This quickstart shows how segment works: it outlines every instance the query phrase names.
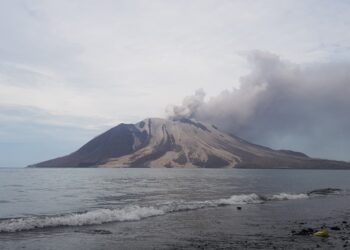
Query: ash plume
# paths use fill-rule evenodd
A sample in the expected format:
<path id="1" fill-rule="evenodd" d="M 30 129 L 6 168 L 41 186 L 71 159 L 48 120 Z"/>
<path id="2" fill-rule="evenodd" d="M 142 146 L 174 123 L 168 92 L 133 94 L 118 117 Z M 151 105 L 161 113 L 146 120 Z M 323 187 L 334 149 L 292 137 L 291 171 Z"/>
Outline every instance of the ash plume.
<path id="1" fill-rule="evenodd" d="M 175 119 L 188 118 L 186 119 L 194 118 L 195 114 L 198 112 L 198 108 L 205 104 L 204 103 L 205 93 L 203 89 L 198 89 L 193 96 L 189 96 L 184 98 L 182 104 L 183 105 L 176 106 L 178 105 L 170 106 L 167 109 L 168 117 L 171 119 Z"/>
<path id="2" fill-rule="evenodd" d="M 194 96 L 185 98 L 182 105 L 173 107 L 172 117 L 181 117 L 192 118 L 217 125 L 224 130 L 256 143 L 265 145 L 275 148 L 285 148 L 304 152 L 315 157 L 330 158 L 342 160 L 350 160 L 350 63 L 346 62 L 332 63 L 322 63 L 306 65 L 299 65 L 282 59 L 278 56 L 269 52 L 255 51 L 246 55 L 252 71 L 247 75 L 240 78 L 240 89 L 226 90 L 217 96 L 204 102 L 204 90 L 197 91 Z"/>

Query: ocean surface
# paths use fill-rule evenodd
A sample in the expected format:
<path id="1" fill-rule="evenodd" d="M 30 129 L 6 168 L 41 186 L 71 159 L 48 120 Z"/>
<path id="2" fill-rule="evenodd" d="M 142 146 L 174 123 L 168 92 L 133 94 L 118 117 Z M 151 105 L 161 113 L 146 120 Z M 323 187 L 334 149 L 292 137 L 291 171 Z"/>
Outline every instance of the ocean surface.
<path id="1" fill-rule="evenodd" d="M 309 249 L 318 246 L 325 249 L 345 245 L 341 240 L 341 232 L 336 232 L 326 240 L 292 235 L 292 231 L 299 230 L 305 225 L 315 228 L 325 227 L 329 224 L 344 223 L 349 219 L 350 201 L 350 171 L 312 170 L 260 170 L 228 169 L 27 169 L 11 169 L 2 168 L 0 172 L 0 249 L 271 249 Z"/>

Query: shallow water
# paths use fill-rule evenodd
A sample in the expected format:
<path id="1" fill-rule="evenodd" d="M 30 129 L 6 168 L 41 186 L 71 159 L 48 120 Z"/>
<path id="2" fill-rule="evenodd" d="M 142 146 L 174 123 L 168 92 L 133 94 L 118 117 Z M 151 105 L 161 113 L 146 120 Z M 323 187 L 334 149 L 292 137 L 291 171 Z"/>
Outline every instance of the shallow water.
<path id="1" fill-rule="evenodd" d="M 300 219 L 306 214 L 308 219 L 312 216 L 316 221 L 326 216 L 343 216 L 344 208 L 349 205 L 350 171 L 310 170 L 254 170 L 232 169 L 0 169 L 0 248 L 18 248 L 23 243 L 30 249 L 43 248 L 60 249 L 58 242 L 64 240 L 66 244 L 65 248 L 78 249 L 93 249 L 115 247 L 123 247 L 126 242 L 133 242 L 137 248 L 161 248 L 181 246 L 190 248 L 183 239 L 187 239 L 191 234 L 196 235 L 200 229 L 204 232 L 204 239 L 211 239 L 209 235 L 205 236 L 205 232 L 227 236 L 227 227 L 217 226 L 227 224 L 234 231 L 242 231 L 242 235 L 254 234 L 254 226 L 250 227 L 249 221 L 270 226 L 277 220 L 281 219 L 289 221 Z M 311 191 L 324 188 L 338 188 L 342 190 L 323 194 L 307 194 Z M 91 239 L 91 235 L 98 235 L 95 245 L 88 245 L 81 239 Z M 171 227 L 177 228 L 176 237 L 169 237 Z M 316 206 L 323 206 L 331 203 L 331 208 L 311 210 Z M 243 207 L 243 211 L 239 212 L 237 206 Z M 104 237 L 103 247 L 99 237 Z M 199 235 L 197 240 L 204 240 Z M 216 227 L 211 223 L 219 223 Z M 182 225 L 176 225 L 180 220 Z M 206 228 L 206 223 L 212 227 Z M 48 248 L 48 242 L 53 243 Z"/>

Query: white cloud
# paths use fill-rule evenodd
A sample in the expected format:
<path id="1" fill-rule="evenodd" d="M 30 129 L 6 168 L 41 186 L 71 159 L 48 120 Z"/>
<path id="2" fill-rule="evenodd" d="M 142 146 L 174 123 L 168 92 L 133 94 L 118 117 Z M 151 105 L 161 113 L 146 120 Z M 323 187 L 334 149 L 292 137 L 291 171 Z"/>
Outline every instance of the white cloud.
<path id="1" fill-rule="evenodd" d="M 243 52 L 257 49 L 276 53 L 297 63 L 325 62 L 335 60 L 349 61 L 350 53 L 350 33 L 348 32 L 350 23 L 350 4 L 346 1 L 325 1 L 321 0 L 299 1 L 290 0 L 252 1 L 209 0 L 151 1 L 106 0 L 100 1 L 76 1 L 4 0 L 0 4 L 0 105 L 18 105 L 39 109 L 51 114 L 52 118 L 62 122 L 62 116 L 93 119 L 99 127 L 121 122 L 135 122 L 149 116 L 164 116 L 166 106 L 170 103 L 179 103 L 185 95 L 189 95 L 197 89 L 204 88 L 209 98 L 217 95 L 224 89 L 231 89 L 239 86 L 239 78 L 248 72 L 248 66 L 239 54 Z"/>

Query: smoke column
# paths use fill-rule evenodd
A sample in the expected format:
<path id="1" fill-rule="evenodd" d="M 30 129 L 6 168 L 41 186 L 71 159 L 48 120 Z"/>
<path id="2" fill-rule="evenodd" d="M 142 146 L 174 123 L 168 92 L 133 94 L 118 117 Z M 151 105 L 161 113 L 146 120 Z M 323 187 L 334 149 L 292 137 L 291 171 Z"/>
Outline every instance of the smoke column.
<path id="1" fill-rule="evenodd" d="M 251 69 L 249 74 L 240 78 L 240 89 L 226 90 L 217 96 L 205 101 L 205 94 L 203 90 L 199 90 L 192 96 L 186 97 L 181 105 L 172 107 L 169 111 L 172 118 L 182 117 L 191 118 L 217 125 L 223 130 L 233 133 L 249 141 L 278 149 L 282 148 L 302 151 L 314 157 L 327 158 L 350 161 L 350 63 L 323 63 L 308 65 L 298 65 L 280 58 L 275 54 L 259 51 L 253 51 L 246 56 Z"/>

